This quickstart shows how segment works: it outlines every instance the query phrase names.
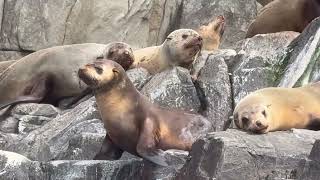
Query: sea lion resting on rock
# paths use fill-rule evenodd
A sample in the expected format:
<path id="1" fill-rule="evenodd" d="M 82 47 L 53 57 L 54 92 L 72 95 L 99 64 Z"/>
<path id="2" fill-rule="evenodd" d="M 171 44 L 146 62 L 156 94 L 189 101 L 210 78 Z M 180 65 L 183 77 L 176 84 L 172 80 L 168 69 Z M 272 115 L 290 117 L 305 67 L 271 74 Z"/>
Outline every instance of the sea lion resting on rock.
<path id="1" fill-rule="evenodd" d="M 62 98 L 73 96 L 81 96 L 82 92 L 84 95 L 90 91 L 85 84 L 81 83 L 78 77 L 77 72 L 80 67 L 97 59 L 102 58 L 108 58 L 118 62 L 127 70 L 134 60 L 132 50 L 128 44 L 117 42 L 105 45 L 92 43 L 58 46 L 38 51 L 22 58 L 8 67 L 7 69 L 0 73 L 0 109 L 6 107 L 6 106 L 24 102 L 39 102 L 55 104 Z"/>
<path id="2" fill-rule="evenodd" d="M 257 133 L 266 133 L 271 131 L 286 130 L 293 128 L 301 128 L 319 130 L 320 128 L 320 82 L 311 84 L 297 88 L 286 88 L 274 87 L 258 90 L 248 95 L 239 102 L 234 111 L 234 123 L 238 128 Z"/>
<path id="3" fill-rule="evenodd" d="M 274 0 L 261 9 L 258 15 L 254 21 L 250 25 L 246 34 L 246 38 L 250 38 L 257 34 L 263 34 L 279 32 L 284 31 L 293 31 L 301 33 L 308 24 L 315 18 L 320 16 L 320 0 Z"/>
<path id="4" fill-rule="evenodd" d="M 207 50 L 210 51 L 215 50 L 219 48 L 220 42 L 224 32 L 225 28 L 225 21 L 224 16 L 220 15 L 221 16 L 218 16 L 211 22 L 207 25 L 200 26 L 198 30 L 197 31 L 203 39 L 203 50 Z"/>
<path id="5" fill-rule="evenodd" d="M 149 73 L 154 74 L 161 72 L 170 67 L 175 66 L 182 66 L 180 67 L 190 68 L 194 60 L 195 60 L 195 56 L 199 53 L 202 47 L 202 39 L 200 35 L 196 31 L 189 29 L 178 29 L 169 34 L 163 44 L 159 46 L 154 46 L 141 49 L 134 51 L 135 60 L 131 67 L 132 68 L 142 67 L 146 69 Z"/>
<path id="6" fill-rule="evenodd" d="M 80 78 L 89 86 L 93 89 L 99 110 L 107 132 L 100 151 L 95 157 L 95 159 L 119 159 L 124 151 L 131 153 L 149 160 L 160 165 L 167 165 L 163 150 L 172 149 L 191 150 L 191 145 L 199 136 L 203 135 L 211 129 L 211 123 L 202 116 L 188 113 L 181 111 L 167 110 L 159 107 L 146 100 L 148 99 L 139 93 L 127 76 L 123 68 L 115 62 L 106 60 L 102 61 L 99 60 L 80 69 L 78 73 Z"/>

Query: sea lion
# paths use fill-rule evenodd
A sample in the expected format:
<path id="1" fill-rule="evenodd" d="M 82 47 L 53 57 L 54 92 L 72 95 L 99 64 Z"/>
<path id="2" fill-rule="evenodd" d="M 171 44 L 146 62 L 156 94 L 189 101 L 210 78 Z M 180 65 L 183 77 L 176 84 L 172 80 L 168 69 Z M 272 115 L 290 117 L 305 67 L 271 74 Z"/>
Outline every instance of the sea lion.
<path id="1" fill-rule="evenodd" d="M 320 0 L 274 0 L 261 9 L 256 18 L 250 25 L 246 34 L 246 38 L 250 38 L 257 34 L 263 34 L 279 32 L 284 31 L 293 31 L 301 33 L 308 24 L 315 18 L 320 16 Z"/>
<path id="2" fill-rule="evenodd" d="M 47 103 L 55 105 L 61 99 L 66 97 L 75 96 L 81 97 L 90 92 L 89 88 L 79 80 L 77 73 L 78 69 L 85 64 L 92 62 L 97 59 L 109 57 L 111 59 L 120 63 L 127 70 L 134 60 L 133 52 L 129 45 L 121 42 L 115 42 L 106 45 L 102 44 L 89 43 L 58 46 L 41 50 L 24 57 L 19 60 L 10 66 L 0 74 L 0 109 L 2 109 L 6 106 L 24 102 Z"/>
<path id="3" fill-rule="evenodd" d="M 181 111 L 175 110 L 167 110 L 149 102 L 146 97 L 139 93 L 127 76 L 124 69 L 116 62 L 107 60 L 99 61 L 89 64 L 79 69 L 78 74 L 81 80 L 93 89 L 99 111 L 107 133 L 102 145 L 100 152 L 96 155 L 94 159 L 119 159 L 124 151 L 125 151 L 144 158 L 160 165 L 166 166 L 167 163 L 165 159 L 163 150 L 172 149 L 177 149 L 190 151 L 192 143 L 199 137 L 207 132 L 211 129 L 211 123 L 202 116 Z"/>
<path id="4" fill-rule="evenodd" d="M 239 102 L 236 107 L 233 114 L 234 118 L 234 122 L 237 127 L 246 131 L 257 133 L 264 133 L 281 130 L 288 130 L 292 128 L 298 128 L 318 130 L 320 129 L 320 82 L 311 84 L 297 88 L 289 88 L 271 87 L 258 90 L 248 95 Z"/>
<path id="5" fill-rule="evenodd" d="M 179 29 L 170 33 L 165 40 L 162 45 L 149 47 L 133 51 L 135 60 L 131 67 L 132 68 L 142 67 L 146 69 L 150 74 L 155 74 L 160 72 L 170 67 L 175 66 L 179 66 L 187 68 L 190 68 L 196 56 L 200 51 L 202 47 L 202 37 L 195 31 L 191 29 Z"/>
<path id="6" fill-rule="evenodd" d="M 11 65 L 16 62 L 18 61 L 16 60 L 10 60 L 6 61 L 1 61 L 0 64 L 0 74 Z"/>
<path id="7" fill-rule="evenodd" d="M 207 25 L 200 26 L 198 30 L 197 31 L 203 39 L 203 50 L 207 50 L 210 51 L 215 50 L 219 48 L 220 42 L 224 32 L 225 28 L 225 20 L 224 16 L 220 15 L 221 16 L 218 16 L 211 22 Z"/>

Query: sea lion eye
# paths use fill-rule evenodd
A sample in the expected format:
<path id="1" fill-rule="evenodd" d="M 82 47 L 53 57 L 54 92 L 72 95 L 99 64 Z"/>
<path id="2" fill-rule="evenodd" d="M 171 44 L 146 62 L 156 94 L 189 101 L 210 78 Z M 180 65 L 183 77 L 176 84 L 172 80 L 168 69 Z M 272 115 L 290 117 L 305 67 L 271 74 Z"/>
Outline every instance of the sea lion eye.
<path id="1" fill-rule="evenodd" d="M 98 74 L 102 74 L 103 70 L 102 68 L 98 66 L 94 66 L 95 70 Z"/>
<path id="2" fill-rule="evenodd" d="M 266 111 L 264 110 L 263 109 L 262 113 L 266 118 Z"/>
<path id="3" fill-rule="evenodd" d="M 165 39 L 169 40 L 172 40 L 172 37 L 168 37 Z"/>
<path id="4" fill-rule="evenodd" d="M 249 119 L 245 117 L 244 118 L 243 116 L 241 120 L 243 125 L 247 125 L 249 123 Z"/>
<path id="5" fill-rule="evenodd" d="M 188 38 L 188 35 L 184 34 L 185 35 L 182 35 L 183 40 L 184 39 Z"/>

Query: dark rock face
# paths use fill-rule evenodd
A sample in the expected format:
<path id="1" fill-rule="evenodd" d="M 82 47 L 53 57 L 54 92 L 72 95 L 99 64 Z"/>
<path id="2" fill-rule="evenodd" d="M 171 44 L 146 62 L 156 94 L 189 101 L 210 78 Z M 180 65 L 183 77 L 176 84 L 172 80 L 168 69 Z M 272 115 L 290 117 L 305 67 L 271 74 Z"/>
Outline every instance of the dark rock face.
<path id="1" fill-rule="evenodd" d="M 227 131 L 208 134 L 205 138 L 201 139 L 194 143 L 192 151 L 189 155 L 193 158 L 186 163 L 177 176 L 177 179 L 209 179 L 213 178 L 222 179 L 245 179 L 249 180 L 258 179 L 293 179 L 297 178 L 297 170 L 299 161 L 303 159 L 309 154 L 315 139 L 320 138 L 320 133 L 315 131 L 303 130 L 296 130 L 284 132 L 274 132 L 263 135 L 253 135 L 237 130 L 227 130 Z"/>
<path id="2" fill-rule="evenodd" d="M 196 112 L 200 109 L 200 102 L 195 88 L 188 70 L 180 67 L 175 67 L 175 68 L 156 74 L 143 88 L 141 92 L 148 97 L 152 102 L 157 104 L 163 107 L 170 108 L 179 108 L 185 110 Z"/>
<path id="3" fill-rule="evenodd" d="M 280 87 L 291 87 L 300 86 L 310 82 L 320 81 L 320 17 L 311 22 L 307 28 L 301 33 L 301 35 L 292 42 L 289 47 L 287 55 L 282 59 L 283 63 L 287 65 L 280 83 L 279 84 Z"/>
<path id="4" fill-rule="evenodd" d="M 297 37 L 298 33 L 292 32 L 283 32 L 271 34 L 257 35 L 252 38 L 244 40 L 238 43 L 236 50 L 238 51 L 235 62 L 238 63 L 232 67 L 232 72 L 233 92 L 234 102 L 236 105 L 239 101 L 241 99 L 249 93 L 262 88 L 276 86 L 280 78 L 279 72 L 286 67 L 281 64 L 281 60 L 286 54 L 287 47 L 293 39 Z"/>
<path id="5" fill-rule="evenodd" d="M 320 157 L 320 140 L 317 140 L 314 144 L 314 145 L 308 158 L 301 160 L 298 170 L 298 179 L 301 180 L 315 180 L 319 179 L 320 175 Z"/>
<path id="6" fill-rule="evenodd" d="M 198 64 L 198 66 L 202 66 L 199 71 L 198 76 L 196 79 L 195 84 L 196 84 L 201 103 L 201 110 L 200 112 L 212 122 L 214 131 L 220 131 L 225 129 L 228 125 L 228 121 L 229 117 L 232 113 L 232 101 L 231 86 L 229 77 L 228 72 L 228 68 L 224 60 L 227 59 L 231 56 L 227 53 L 223 51 L 214 53 L 204 52 L 197 60 L 196 64 Z"/>

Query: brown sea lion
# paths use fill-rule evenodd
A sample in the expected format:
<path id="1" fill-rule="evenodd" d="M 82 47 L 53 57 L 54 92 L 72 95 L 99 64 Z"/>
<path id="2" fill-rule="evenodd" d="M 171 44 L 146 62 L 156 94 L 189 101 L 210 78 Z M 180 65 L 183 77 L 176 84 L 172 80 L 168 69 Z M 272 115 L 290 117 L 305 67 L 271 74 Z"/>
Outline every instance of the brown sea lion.
<path id="1" fill-rule="evenodd" d="M 197 31 L 203 39 L 203 50 L 207 50 L 210 51 L 215 50 L 219 48 L 220 42 L 224 32 L 225 28 L 225 20 L 224 16 L 220 15 L 221 16 L 218 16 L 211 22 L 207 25 L 200 26 L 198 30 Z"/>
<path id="2" fill-rule="evenodd" d="M 157 106 L 148 101 L 146 97 L 139 93 L 127 76 L 124 69 L 120 65 L 113 61 L 104 60 L 88 64 L 80 69 L 78 72 L 80 79 L 93 89 L 99 110 L 107 133 L 100 151 L 95 157 L 95 159 L 119 159 L 124 151 L 125 151 L 144 158 L 160 165 L 167 165 L 163 150 L 172 149 L 177 149 L 190 151 L 192 143 L 200 136 L 209 131 L 211 127 L 210 122 L 203 117 L 198 115 L 176 110 L 167 110 Z"/>
<path id="3" fill-rule="evenodd" d="M 288 130 L 292 128 L 298 128 L 318 130 L 320 129 L 320 82 L 311 84 L 297 88 L 286 88 L 274 87 L 258 90 L 250 94 L 241 100 L 237 105 L 234 111 L 234 122 L 237 127 L 244 130 L 256 133 L 264 133 L 281 130 Z"/>
<path id="4" fill-rule="evenodd" d="M 154 74 L 158 73 L 170 67 L 175 66 L 179 66 L 187 68 L 190 68 L 192 64 L 195 59 L 195 57 L 200 51 L 202 47 L 202 39 L 200 35 L 195 31 L 191 29 L 178 29 L 169 34 L 163 44 L 159 46 L 154 46 L 141 49 L 134 51 L 135 60 L 131 67 L 132 68 L 142 67 L 146 69 L 149 73 Z"/>
<path id="5" fill-rule="evenodd" d="M 251 24 L 248 29 L 246 36 L 246 38 L 250 38 L 257 34 L 263 34 L 279 32 L 284 31 L 293 31 L 301 33 L 308 24 L 315 18 L 320 16 L 320 0 L 274 0 L 261 9 L 256 18 Z"/>
<path id="6" fill-rule="evenodd" d="M 132 50 L 128 44 L 117 42 L 116 42 L 105 45 L 92 43 L 58 46 L 38 51 L 22 58 L 2 72 L 0 74 L 0 109 L 1 109 L 9 105 L 25 102 L 39 102 L 53 104 L 55 105 L 60 99 L 72 96 L 82 96 L 90 92 L 89 88 L 79 80 L 77 73 L 78 69 L 85 64 L 92 62 L 100 58 L 109 58 L 120 63 L 126 70 L 133 63 L 134 59 Z"/>

